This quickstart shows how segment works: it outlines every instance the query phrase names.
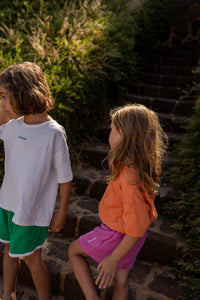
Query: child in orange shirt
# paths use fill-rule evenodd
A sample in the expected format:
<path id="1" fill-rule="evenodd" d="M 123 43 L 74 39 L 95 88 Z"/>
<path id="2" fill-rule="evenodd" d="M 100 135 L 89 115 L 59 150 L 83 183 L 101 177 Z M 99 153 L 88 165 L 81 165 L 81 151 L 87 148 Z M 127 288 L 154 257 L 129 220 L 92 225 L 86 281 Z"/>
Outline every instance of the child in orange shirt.
<path id="1" fill-rule="evenodd" d="M 99 214 L 102 224 L 92 231 L 81 236 L 69 246 L 69 256 L 74 273 L 87 300 L 92 299 L 99 299 L 95 284 L 100 288 L 105 288 L 114 281 L 115 285 L 113 299 L 128 300 L 128 283 L 129 271 L 133 266 L 137 256 L 145 241 L 147 228 L 154 222 L 157 217 L 157 213 L 154 204 L 155 195 L 158 186 L 161 169 L 161 162 L 167 146 L 167 137 L 160 125 L 157 115 L 151 110 L 140 104 L 132 104 L 116 109 L 111 112 L 111 130 L 109 138 L 109 143 L 111 148 L 108 155 L 109 168 L 111 172 L 110 181 L 99 205 Z M 87 257 L 91 257 L 99 263 L 97 270 L 98 274 L 94 285 L 89 266 L 86 260 Z"/>

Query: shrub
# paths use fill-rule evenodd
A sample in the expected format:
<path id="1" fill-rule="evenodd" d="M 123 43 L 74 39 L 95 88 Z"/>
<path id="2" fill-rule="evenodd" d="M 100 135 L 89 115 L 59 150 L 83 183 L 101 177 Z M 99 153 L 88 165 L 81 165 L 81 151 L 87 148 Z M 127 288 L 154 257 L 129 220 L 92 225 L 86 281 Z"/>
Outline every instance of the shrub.
<path id="1" fill-rule="evenodd" d="M 85 0 L 81 1 L 56 1 L 50 2 L 36 1 L 14 2 L 13 6 L 6 1 L 7 5 L 0 14 L 4 21 L 1 27 L 1 32 L 3 36 L 0 41 L 2 51 L 0 55 L 2 69 L 11 64 L 25 60 L 36 61 L 46 74 L 53 95 L 56 99 L 56 106 L 52 113 L 66 128 L 72 143 L 79 142 L 82 137 L 92 133 L 97 122 L 103 113 L 120 94 L 128 82 L 135 74 L 134 29 L 131 15 L 126 8 L 125 1 L 104 1 L 100 0 L 90 1 Z M 7 23 L 5 17 L 5 11 L 9 15 Z"/>
<path id="2" fill-rule="evenodd" d="M 187 137 L 183 139 L 176 145 L 175 152 L 177 159 L 176 166 L 171 167 L 168 172 L 169 179 L 170 181 L 176 189 L 177 193 L 177 197 L 171 201 L 166 206 L 166 216 L 172 221 L 173 225 L 172 227 L 179 232 L 183 238 L 184 245 L 181 257 L 177 264 L 178 273 L 182 278 L 186 279 L 186 284 L 189 289 L 190 294 L 187 299 L 197 299 L 200 294 L 200 97 L 196 102 L 193 115 L 189 120 L 187 124 Z"/>

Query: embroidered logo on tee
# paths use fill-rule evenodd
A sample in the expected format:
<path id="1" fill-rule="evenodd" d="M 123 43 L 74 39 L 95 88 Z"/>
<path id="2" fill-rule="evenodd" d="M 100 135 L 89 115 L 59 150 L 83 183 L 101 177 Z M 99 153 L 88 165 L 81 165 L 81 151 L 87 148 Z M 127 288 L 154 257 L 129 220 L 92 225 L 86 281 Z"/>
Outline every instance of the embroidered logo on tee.
<path id="1" fill-rule="evenodd" d="M 24 137 L 20 136 L 17 137 L 23 140 L 28 140 Z"/>

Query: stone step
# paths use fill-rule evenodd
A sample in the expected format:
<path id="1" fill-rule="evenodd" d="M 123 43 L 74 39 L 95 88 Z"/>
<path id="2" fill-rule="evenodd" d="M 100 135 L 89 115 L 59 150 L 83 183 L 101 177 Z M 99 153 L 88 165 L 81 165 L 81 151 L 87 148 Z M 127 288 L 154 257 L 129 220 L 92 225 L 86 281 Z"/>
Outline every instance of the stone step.
<path id="1" fill-rule="evenodd" d="M 145 72 L 141 72 L 139 75 L 138 79 L 142 82 L 146 83 L 147 84 L 167 86 L 172 86 L 184 88 L 186 87 L 196 80 L 197 80 L 197 76 L 193 75 L 187 76 L 188 75 L 183 76 L 179 76 L 173 75 L 164 74 Z"/>
<path id="2" fill-rule="evenodd" d="M 81 149 L 82 153 L 84 153 L 89 161 L 90 164 L 95 166 L 99 168 L 106 168 L 107 170 L 107 161 L 105 160 L 110 149 L 109 145 L 108 144 L 100 143 L 95 143 L 93 144 L 89 143 L 91 144 L 86 144 L 82 145 Z"/>
<path id="3" fill-rule="evenodd" d="M 102 124 L 96 129 L 96 133 L 95 134 L 97 139 L 103 143 L 107 144 L 108 142 L 109 135 L 110 133 L 110 129 L 109 125 L 103 124 Z M 176 142 L 183 138 L 184 138 L 184 134 L 182 132 L 181 134 L 172 132 L 166 132 L 169 138 L 169 149 L 173 149 L 174 146 Z"/>
<path id="4" fill-rule="evenodd" d="M 129 300 L 137 299 L 148 300 L 150 299 L 155 300 L 177 300 L 185 294 L 185 290 L 181 287 L 181 283 L 172 273 L 169 266 L 162 266 L 156 263 L 143 262 L 138 258 L 133 269 L 130 274 L 129 287 Z M 77 282 L 72 272 L 71 266 L 67 254 L 68 244 L 74 239 L 70 238 L 65 238 L 60 237 L 60 234 L 50 234 L 48 238 L 47 242 L 43 248 L 43 259 L 50 272 L 51 284 L 53 295 L 52 300 L 62 300 L 66 299 L 75 300 L 83 300 L 85 299 Z M 17 288 L 18 300 L 36 300 L 38 299 L 33 285 L 30 273 L 22 258 L 19 274 Z M 101 299 L 107 300 L 111 299 L 111 294 L 113 290 L 113 286 L 112 286 L 104 290 L 97 290 Z M 98 264 L 89 259 L 89 263 L 91 267 L 94 280 L 97 275 L 96 269 Z M 1 264 L 2 262 L 2 247 L 0 247 L 0 252 Z M 2 283 L 2 275 L 0 278 L 0 283 Z"/>
<path id="5" fill-rule="evenodd" d="M 165 65 L 182 66 L 189 66 L 193 67 L 197 65 L 198 59 L 196 56 L 187 56 L 187 57 L 182 54 L 183 55 L 179 54 L 178 56 L 178 53 L 175 57 L 171 56 L 160 57 L 159 61 L 160 65 Z"/>
<path id="6" fill-rule="evenodd" d="M 195 104 L 195 100 L 181 100 L 164 98 L 158 97 L 154 97 L 139 95 L 127 94 L 125 98 L 129 103 L 139 103 L 144 105 L 149 108 L 150 108 L 156 112 L 161 113 L 177 114 L 178 115 L 191 116 L 193 112 L 193 108 Z"/>
<path id="7" fill-rule="evenodd" d="M 23 282 L 23 278 L 22 278 L 22 282 L 21 281 L 17 283 L 17 290 L 16 292 L 17 300 L 38 300 L 38 296 L 36 291 L 34 287 L 32 285 L 32 281 L 30 285 L 24 284 L 22 283 Z M 63 296 L 61 295 L 58 295 L 52 294 L 52 296 L 51 300 L 63 300 L 67 299 Z M 2 289 L 1 287 L 3 287 L 3 280 L 2 276 L 0 276 L 0 300 L 2 299 L 1 297 L 2 293 Z M 21 270 L 20 272 L 20 277 L 23 277 L 21 275 Z"/>
<path id="8" fill-rule="evenodd" d="M 200 55 L 200 47 L 197 45 L 194 46 L 190 45 L 186 46 L 185 44 L 185 46 L 181 48 L 177 48 L 164 46 L 158 46 L 157 49 L 157 57 L 167 57 L 184 58 L 184 59 L 193 57 L 196 59 L 198 59 Z"/>
<path id="9" fill-rule="evenodd" d="M 200 57 L 200 50 L 196 45 L 195 47 L 186 49 L 168 49 L 170 48 L 162 49 L 157 49 L 157 53 L 156 54 L 153 58 L 151 56 L 151 62 L 157 63 L 163 65 L 182 65 L 184 66 L 188 65 L 192 66 L 197 65 L 199 57 Z"/>
<path id="10" fill-rule="evenodd" d="M 132 93 L 136 95 L 152 97 L 164 98 L 171 99 L 179 99 L 183 93 L 183 89 L 179 87 L 169 86 L 154 85 L 142 83 L 143 82 L 139 82 L 139 83 L 132 84 L 128 89 L 130 94 Z"/>
<path id="11" fill-rule="evenodd" d="M 89 169 L 84 169 L 74 172 L 74 182 L 73 186 L 74 190 L 77 195 L 88 196 L 86 197 L 94 198 L 100 201 L 102 197 L 107 186 L 107 184 L 108 180 L 107 180 L 109 173 L 107 170 L 98 170 L 94 168 L 87 168 Z M 171 186 L 166 185 L 162 180 L 162 177 L 157 197 L 156 195 L 156 206 L 160 213 L 161 212 L 162 212 L 160 208 L 161 207 L 173 197 L 174 197 L 174 191 Z"/>
<path id="12" fill-rule="evenodd" d="M 171 56 L 169 55 L 171 54 L 162 55 L 158 54 L 153 57 L 152 57 L 147 61 L 151 64 L 157 64 L 161 66 L 190 66 L 191 68 L 195 67 L 198 63 L 198 56 L 196 55 L 192 56 L 190 53 L 190 56 L 183 53 L 178 53 Z"/>
<path id="13" fill-rule="evenodd" d="M 196 69 L 189 66 L 181 66 L 167 65 L 163 65 L 148 63 L 147 63 L 142 66 L 142 70 L 145 72 L 157 73 L 162 74 L 167 74 L 180 76 L 191 75 L 193 74 L 193 69 Z"/>
<path id="14" fill-rule="evenodd" d="M 95 135 L 98 140 L 104 143 L 108 144 L 110 131 L 110 124 L 109 124 L 104 123 L 100 124 L 96 130 Z"/>
<path id="15" fill-rule="evenodd" d="M 185 127 L 186 122 L 188 118 L 184 116 L 177 115 L 172 113 L 170 114 L 162 113 L 160 113 L 158 114 L 161 125 L 162 126 L 164 131 L 167 132 L 179 134 L 184 133 L 186 132 Z"/>
<path id="16" fill-rule="evenodd" d="M 47 241 L 43 248 L 43 259 L 50 273 L 51 284 L 51 288 L 53 295 L 59 295 L 58 299 L 61 300 L 68 299 L 73 300 L 80 299 L 84 299 L 80 288 L 73 275 L 70 263 L 68 259 L 67 251 L 69 244 L 75 239 L 71 238 L 60 239 L 59 234 L 50 234 Z M 29 294 L 30 292 L 29 298 L 25 298 L 24 300 L 36 300 L 38 299 L 31 276 L 30 272 L 23 259 L 21 259 L 20 270 L 18 276 L 18 281 L 19 285 L 20 293 L 24 294 L 24 287 L 30 287 Z M 0 247 L 0 251 L 1 267 L 2 265 L 2 258 L 3 254 L 2 247 Z M 26 293 L 29 292 L 25 289 Z M 1 274 L 2 276 L 2 269 Z"/>
<path id="17" fill-rule="evenodd" d="M 94 166 L 97 168 L 102 168 L 107 169 L 107 167 L 108 167 L 106 158 L 110 148 L 108 145 L 109 144 L 102 143 L 98 143 L 96 144 L 84 144 L 81 148 L 82 153 L 86 156 L 88 161 L 89 161 L 90 165 Z M 163 163 L 168 166 L 173 164 L 173 158 L 169 156 L 167 156 Z M 164 124 L 163 120 L 162 122 L 162 126 L 168 126 L 168 128 L 171 124 Z M 172 123 L 172 126 L 178 126 L 178 124 L 174 123 L 175 124 Z M 170 148 L 172 148 L 173 144 L 172 145 L 173 141 L 171 141 Z M 171 136 L 175 137 L 175 135 L 173 133 Z"/>
<path id="18" fill-rule="evenodd" d="M 107 178 L 109 174 L 110 173 L 106 170 L 102 170 L 93 168 L 87 168 L 89 169 L 84 169 L 77 171 L 74 172 L 74 189 L 76 194 L 80 195 L 84 195 L 89 197 L 94 198 L 100 201 L 107 186 Z"/>
<path id="19" fill-rule="evenodd" d="M 73 185 L 75 193 L 80 196 L 80 195 L 88 197 L 90 197 L 85 199 L 89 200 L 90 198 L 94 198 L 98 201 L 100 201 L 102 197 L 107 186 L 108 171 L 106 170 L 103 171 L 92 168 L 88 169 L 84 169 L 81 171 L 74 173 L 74 185 Z M 165 211 L 165 204 L 175 196 L 175 192 L 168 182 L 167 186 L 163 181 L 161 176 L 160 186 L 158 190 L 158 194 L 156 197 L 156 207 L 159 215 Z M 94 212 L 97 212 L 97 209 L 94 207 L 99 203 L 94 202 L 93 205 Z M 73 222 L 73 226 L 75 226 L 75 219 L 71 217 Z M 68 233 L 72 234 L 71 232 Z"/>

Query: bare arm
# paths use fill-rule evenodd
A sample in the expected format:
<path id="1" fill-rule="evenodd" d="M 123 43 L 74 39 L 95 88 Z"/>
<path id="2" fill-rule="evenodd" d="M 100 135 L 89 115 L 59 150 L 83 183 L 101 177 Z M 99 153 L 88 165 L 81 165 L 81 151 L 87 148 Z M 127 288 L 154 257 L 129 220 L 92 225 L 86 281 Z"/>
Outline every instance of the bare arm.
<path id="1" fill-rule="evenodd" d="M 60 204 L 58 212 L 53 216 L 50 226 L 50 232 L 59 232 L 64 226 L 66 220 L 68 209 L 69 201 L 71 190 L 71 182 L 66 182 L 68 183 L 62 183 L 59 185 L 60 191 Z"/>
<path id="2" fill-rule="evenodd" d="M 112 283 L 119 261 L 133 248 L 139 239 L 140 238 L 132 237 L 126 234 L 123 238 L 119 244 L 114 250 L 111 255 L 108 256 L 104 258 L 98 266 L 97 271 L 99 272 L 95 283 L 100 287 L 98 288 L 105 288 L 107 285 Z"/>

